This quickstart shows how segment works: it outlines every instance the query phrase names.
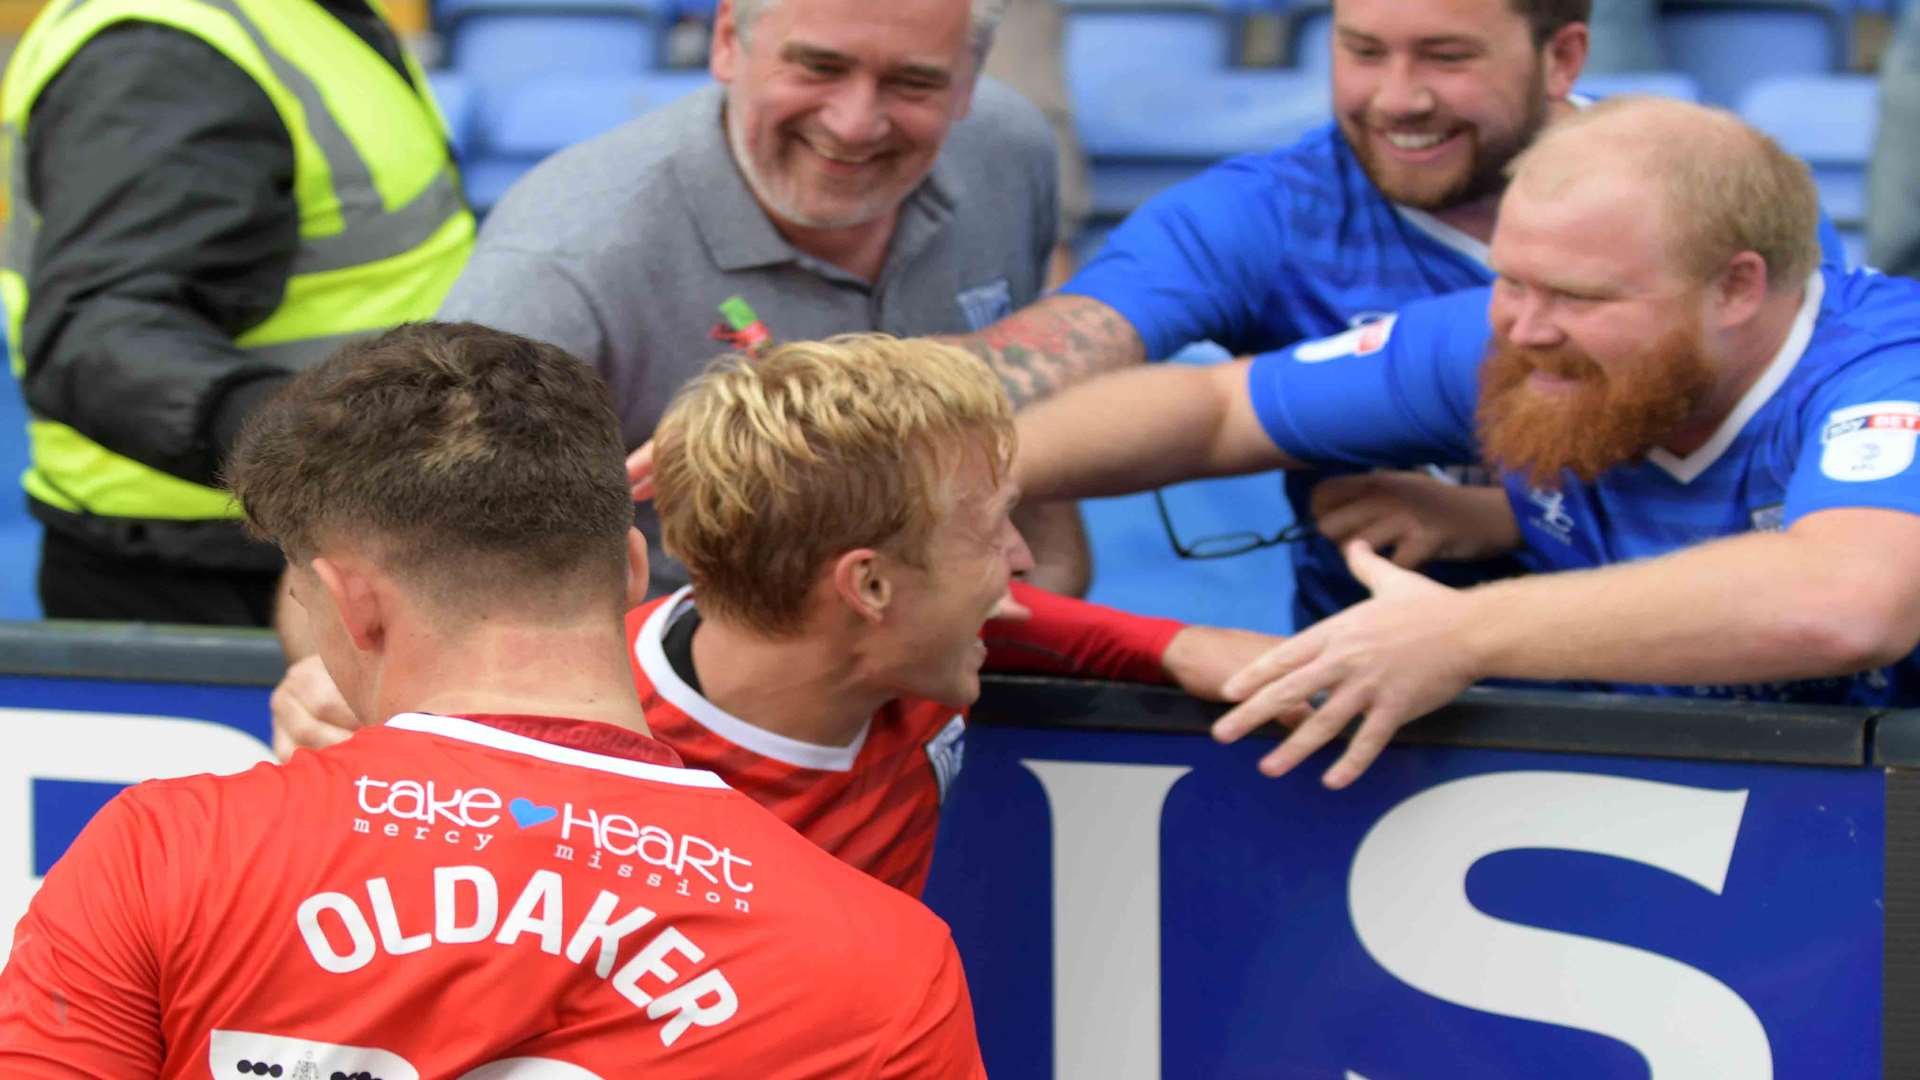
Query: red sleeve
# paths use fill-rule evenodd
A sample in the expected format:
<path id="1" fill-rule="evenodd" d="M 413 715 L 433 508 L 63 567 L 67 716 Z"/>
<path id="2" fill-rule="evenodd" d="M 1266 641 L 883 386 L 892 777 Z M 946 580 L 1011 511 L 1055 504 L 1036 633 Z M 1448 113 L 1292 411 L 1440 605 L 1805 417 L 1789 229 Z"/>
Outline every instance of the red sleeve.
<path id="1" fill-rule="evenodd" d="M 904 1019 L 896 1044 L 887 1051 L 877 1074 L 877 1080 L 985 1080 L 986 1075 L 980 1053 L 971 1003 L 960 958 L 950 937 L 946 937 L 938 963 L 923 995 Z"/>
<path id="2" fill-rule="evenodd" d="M 1054 594 L 1016 579 L 1011 588 L 1013 599 L 1033 611 L 1030 620 L 992 620 L 981 633 L 989 651 L 985 669 L 992 671 L 1062 674 L 1136 682 L 1163 683 L 1168 681 L 1162 662 L 1167 645 L 1185 625 L 1175 620 L 1137 615 Z"/>
<path id="3" fill-rule="evenodd" d="M 10 957 L 0 977 L 0 1076 L 46 1080 L 152 1077 L 160 1074 L 164 1050 L 160 1025 L 159 968 L 149 906 L 157 882 L 143 880 L 141 854 L 140 815 L 125 792 L 100 811 L 49 873 L 17 928 Z"/>

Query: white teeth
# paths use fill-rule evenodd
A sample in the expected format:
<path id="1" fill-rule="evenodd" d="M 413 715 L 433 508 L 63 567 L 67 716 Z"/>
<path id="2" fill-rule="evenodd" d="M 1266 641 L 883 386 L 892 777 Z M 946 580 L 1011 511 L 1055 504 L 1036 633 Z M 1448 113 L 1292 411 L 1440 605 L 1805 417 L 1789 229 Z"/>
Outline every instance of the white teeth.
<path id="1" fill-rule="evenodd" d="M 1408 150 L 1420 150 L 1429 148 L 1443 142 L 1446 136 L 1438 133 L 1398 133 L 1388 132 L 1386 139 L 1398 148 Z"/>
<path id="2" fill-rule="evenodd" d="M 848 156 L 832 152 L 821 147 L 816 144 L 807 144 L 820 156 L 834 162 L 855 165 L 865 164 L 873 159 L 871 155 L 859 157 Z"/>

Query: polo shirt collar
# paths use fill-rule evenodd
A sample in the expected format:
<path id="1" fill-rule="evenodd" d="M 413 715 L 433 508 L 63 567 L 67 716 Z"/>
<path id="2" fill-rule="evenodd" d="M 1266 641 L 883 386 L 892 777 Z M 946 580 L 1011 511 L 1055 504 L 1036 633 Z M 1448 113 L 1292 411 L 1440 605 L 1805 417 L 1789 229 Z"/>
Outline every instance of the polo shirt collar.
<path id="1" fill-rule="evenodd" d="M 794 248 L 777 230 L 753 194 L 732 155 L 724 128 L 725 85 L 717 84 L 699 92 L 707 98 L 692 114 L 696 127 L 683 142 L 684 150 L 673 159 L 677 177 L 692 213 L 693 223 L 720 271 L 731 272 L 796 262 L 824 270 L 833 269 Z M 960 184 L 943 150 L 926 179 L 903 202 L 885 267 L 913 258 L 952 218 Z M 882 281 L 889 275 L 883 267 Z"/>

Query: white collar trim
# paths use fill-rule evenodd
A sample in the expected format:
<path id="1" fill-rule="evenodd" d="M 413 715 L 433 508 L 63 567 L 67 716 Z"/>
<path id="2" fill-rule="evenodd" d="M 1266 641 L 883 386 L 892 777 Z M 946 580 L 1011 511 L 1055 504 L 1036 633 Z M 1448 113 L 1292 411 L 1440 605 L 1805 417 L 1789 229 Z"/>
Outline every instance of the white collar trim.
<path id="1" fill-rule="evenodd" d="M 871 718 L 863 724 L 853 741 L 847 746 L 829 746 L 798 740 L 763 729 L 725 711 L 695 691 L 673 669 L 664 652 L 663 643 L 667 629 L 681 613 L 694 605 L 691 585 L 678 590 L 648 616 L 634 643 L 635 660 L 662 698 L 719 737 L 762 756 L 799 768 L 836 772 L 851 772 L 871 729 Z"/>
<path id="2" fill-rule="evenodd" d="M 633 778 L 690 787 L 726 789 L 728 785 L 711 771 L 672 767 L 600 754 L 547 742 L 462 718 L 420 713 L 403 713 L 390 718 L 385 727 L 434 735 L 566 765 L 592 769 Z"/>
<path id="3" fill-rule="evenodd" d="M 1801 304 L 1788 335 L 1774 358 L 1707 441 L 1700 448 L 1683 458 L 1662 447 L 1656 447 L 1647 454 L 1648 460 L 1665 471 L 1682 484 L 1690 483 L 1708 469 L 1722 456 L 1744 427 L 1781 386 L 1804 354 L 1815 328 L 1825 289 L 1824 275 L 1818 269 L 1810 275 Z"/>
<path id="4" fill-rule="evenodd" d="M 1441 244 L 1473 260 L 1482 267 L 1490 268 L 1490 252 L 1487 244 L 1424 211 L 1393 202 L 1393 209 L 1406 221 Z"/>
<path id="5" fill-rule="evenodd" d="M 1441 244 L 1473 260 L 1483 267 L 1490 269 L 1490 250 L 1487 244 L 1424 211 L 1397 203 L 1391 203 L 1396 212 L 1406 221 Z M 1567 101 L 1576 108 L 1584 110 L 1593 103 L 1591 98 L 1577 93 L 1568 95 Z"/>

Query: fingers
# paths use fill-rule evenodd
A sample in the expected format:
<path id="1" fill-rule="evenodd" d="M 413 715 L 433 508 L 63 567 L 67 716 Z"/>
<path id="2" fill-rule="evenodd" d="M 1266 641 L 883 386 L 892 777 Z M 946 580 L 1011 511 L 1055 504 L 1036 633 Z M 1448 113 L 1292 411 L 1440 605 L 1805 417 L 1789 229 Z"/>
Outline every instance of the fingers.
<path id="1" fill-rule="evenodd" d="M 1396 580 L 1396 576 L 1407 572 L 1379 555 L 1372 546 L 1361 539 L 1343 545 L 1342 551 L 1350 571 L 1369 591 L 1376 594 Z"/>
<path id="2" fill-rule="evenodd" d="M 1401 710 L 1377 704 L 1368 710 L 1365 718 L 1348 743 L 1347 749 L 1322 777 L 1323 786 L 1335 790 L 1343 789 L 1360 776 L 1383 752 L 1398 729 L 1411 719 Z"/>
<path id="3" fill-rule="evenodd" d="M 1309 631 L 1281 641 L 1227 679 L 1221 690 L 1228 700 L 1241 701 L 1253 694 L 1256 689 L 1311 661 L 1322 648 L 1323 635 Z"/>
<path id="4" fill-rule="evenodd" d="M 1442 541 L 1437 535 L 1417 530 L 1394 544 L 1390 562 L 1406 570 L 1416 570 L 1441 554 Z"/>
<path id="5" fill-rule="evenodd" d="M 1321 535 L 1336 543 L 1340 543 L 1352 538 L 1369 525 L 1379 521 L 1385 509 L 1376 500 L 1357 498 L 1325 510 L 1316 509 L 1314 517 L 1315 527 Z"/>
<path id="6" fill-rule="evenodd" d="M 1330 696 L 1327 701 L 1298 724 L 1290 735 L 1259 761 L 1259 770 L 1270 778 L 1283 776 L 1339 735 L 1364 706 L 1364 691 L 1351 687 L 1343 687 Z"/>
<path id="7" fill-rule="evenodd" d="M 1217 740 L 1223 742 L 1235 741 L 1269 721 L 1298 713 L 1313 695 L 1338 682 L 1339 674 L 1331 665 L 1308 663 L 1268 683 L 1214 722 L 1211 731 Z M 1244 670 L 1229 681 L 1229 690 L 1238 689 L 1231 684 L 1246 674 Z M 1240 696 L 1229 692 L 1229 700 Z"/>
<path id="8" fill-rule="evenodd" d="M 1309 501 L 1310 510 L 1317 520 L 1340 508 L 1362 499 L 1371 494 L 1375 489 L 1371 474 L 1362 473 L 1325 478 L 1315 485 Z"/>
<path id="9" fill-rule="evenodd" d="M 342 741 L 363 725 L 342 697 L 318 656 L 311 656 L 294 663 L 270 696 L 274 753 L 283 762 L 298 748 L 319 749 Z"/>
<path id="10" fill-rule="evenodd" d="M 654 444 L 651 439 L 628 455 L 625 463 L 633 499 L 637 502 L 653 499 L 655 491 L 653 480 L 653 464 Z"/>

